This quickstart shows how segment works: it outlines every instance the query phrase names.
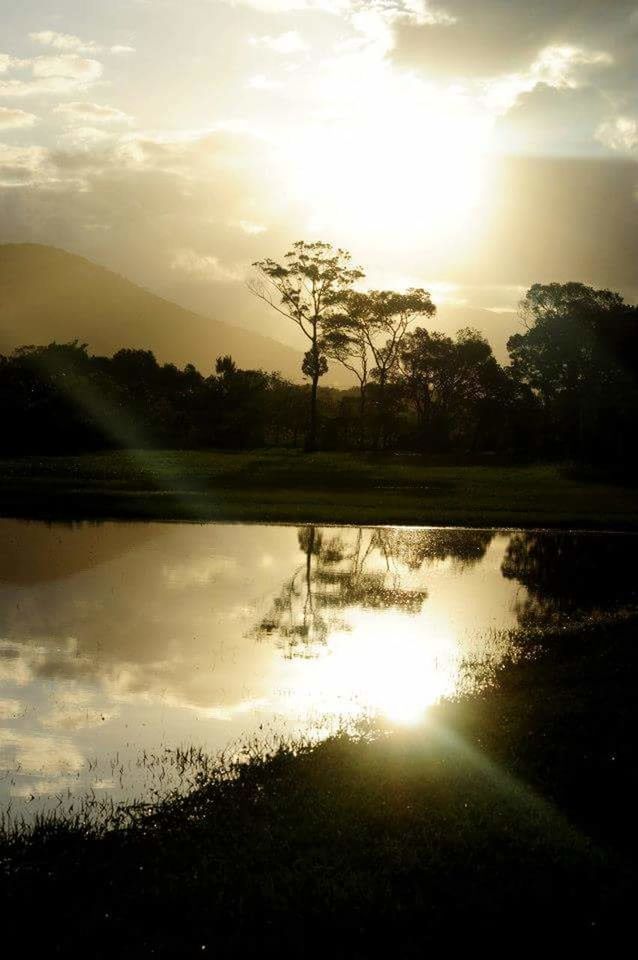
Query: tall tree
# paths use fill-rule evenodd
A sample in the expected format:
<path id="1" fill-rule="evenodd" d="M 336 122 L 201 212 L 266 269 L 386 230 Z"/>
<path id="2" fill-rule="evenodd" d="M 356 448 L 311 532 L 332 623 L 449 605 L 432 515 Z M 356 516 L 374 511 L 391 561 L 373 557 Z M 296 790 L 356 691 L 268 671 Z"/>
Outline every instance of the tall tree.
<path id="1" fill-rule="evenodd" d="M 421 288 L 412 288 L 404 292 L 374 290 L 364 294 L 355 294 L 351 299 L 352 307 L 360 317 L 373 364 L 372 375 L 378 385 L 379 407 L 379 416 L 377 434 L 377 445 L 384 445 L 387 426 L 387 389 L 390 378 L 398 362 L 405 337 L 414 323 L 420 319 L 433 316 L 436 311 L 429 292 Z"/>
<path id="2" fill-rule="evenodd" d="M 347 299 L 344 312 L 330 319 L 324 338 L 324 348 L 328 357 L 336 360 L 357 379 L 359 391 L 359 446 L 365 447 L 366 432 L 365 428 L 367 391 L 370 369 L 370 349 L 368 344 L 366 327 L 367 307 L 367 297 L 353 292 Z"/>
<path id="3" fill-rule="evenodd" d="M 365 275 L 362 270 L 352 266 L 350 253 L 342 249 L 334 249 L 330 243 L 297 241 L 285 256 L 283 264 L 268 258 L 254 263 L 257 275 L 248 285 L 253 294 L 298 326 L 311 345 L 303 360 L 302 371 L 311 381 L 309 427 L 306 448 L 314 451 L 317 446 L 317 395 L 319 379 L 329 369 L 323 345 L 329 319 L 341 311 L 343 304 L 354 283 Z"/>
<path id="4" fill-rule="evenodd" d="M 435 446 L 447 448 L 453 433 L 463 441 L 465 448 L 475 448 L 486 415 L 491 416 L 494 411 L 486 407 L 492 394 L 499 395 L 503 392 L 502 380 L 506 375 L 494 357 L 489 343 L 479 332 L 471 329 L 460 330 L 454 339 L 443 334 L 419 328 L 405 336 L 400 355 L 398 374 L 406 396 L 415 410 L 421 443 L 425 449 Z"/>
<path id="5" fill-rule="evenodd" d="M 625 457 L 629 450 L 633 451 L 633 422 L 637 405 L 636 376 L 638 372 L 638 308 L 627 305 L 619 294 L 608 290 L 598 290 L 580 283 L 535 284 L 529 289 L 521 305 L 521 315 L 527 330 L 509 338 L 508 347 L 514 375 L 531 387 L 543 405 L 548 435 L 553 438 L 555 449 L 578 456 L 589 456 L 597 450 L 600 455 Z"/>

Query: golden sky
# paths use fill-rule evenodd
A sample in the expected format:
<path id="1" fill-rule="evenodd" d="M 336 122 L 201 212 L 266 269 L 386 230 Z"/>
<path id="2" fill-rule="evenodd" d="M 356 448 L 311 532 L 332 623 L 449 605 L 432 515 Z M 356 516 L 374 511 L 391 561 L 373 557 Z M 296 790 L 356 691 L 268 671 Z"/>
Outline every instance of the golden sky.
<path id="1" fill-rule="evenodd" d="M 620 289 L 631 299 L 638 297 L 638 88 L 637 79 L 638 3 L 634 0 L 440 0 L 113 0 L 87 3 L 82 0 L 0 0 L 0 241 L 28 240 L 54 244 L 90 257 L 186 305 L 292 342 L 295 334 L 250 299 L 244 283 L 250 262 L 265 255 L 280 256 L 294 239 L 325 239 L 347 247 L 367 270 L 369 286 L 429 286 L 440 309 L 439 326 L 450 329 L 472 322 L 498 342 L 514 328 L 514 306 L 530 282 L 575 279 Z"/>

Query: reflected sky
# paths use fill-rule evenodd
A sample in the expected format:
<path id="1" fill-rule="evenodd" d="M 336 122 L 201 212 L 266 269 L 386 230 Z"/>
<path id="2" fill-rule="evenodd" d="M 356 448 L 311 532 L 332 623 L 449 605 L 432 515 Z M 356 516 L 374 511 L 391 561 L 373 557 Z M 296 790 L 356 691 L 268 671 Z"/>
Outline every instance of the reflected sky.
<path id="1" fill-rule="evenodd" d="M 429 705 L 473 679 L 467 663 L 499 660 L 507 650 L 509 631 L 521 623 L 566 617 L 633 600 L 633 578 L 610 574 L 633 553 L 634 537 L 393 528 L 376 529 L 263 526 L 117 523 L 68 525 L 5 520 L 0 522 L 0 682 L 0 805 L 28 813 L 90 789 L 118 800 L 146 789 L 139 756 L 193 743 L 212 753 L 231 747 L 243 738 L 268 734 L 321 736 L 341 722 L 372 714 L 393 725 L 422 723 Z M 577 593 L 569 590 L 580 563 Z M 595 557 L 604 555 L 604 575 Z"/>

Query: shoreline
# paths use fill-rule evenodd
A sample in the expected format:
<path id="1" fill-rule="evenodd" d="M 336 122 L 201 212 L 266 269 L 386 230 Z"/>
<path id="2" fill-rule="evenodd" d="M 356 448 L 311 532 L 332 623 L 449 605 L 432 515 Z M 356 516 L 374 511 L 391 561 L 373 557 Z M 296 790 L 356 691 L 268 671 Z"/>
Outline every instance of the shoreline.
<path id="1" fill-rule="evenodd" d="M 340 453 L 303 454 L 298 451 L 270 450 L 241 452 L 171 451 L 119 451 L 75 456 L 0 458 L 0 516 L 55 521 L 116 520 L 381 526 L 386 525 L 512 529 L 569 529 L 618 532 L 638 532 L 638 491 L 628 486 L 574 478 L 559 464 L 535 464 L 522 466 L 429 464 L 406 457 L 379 457 Z"/>

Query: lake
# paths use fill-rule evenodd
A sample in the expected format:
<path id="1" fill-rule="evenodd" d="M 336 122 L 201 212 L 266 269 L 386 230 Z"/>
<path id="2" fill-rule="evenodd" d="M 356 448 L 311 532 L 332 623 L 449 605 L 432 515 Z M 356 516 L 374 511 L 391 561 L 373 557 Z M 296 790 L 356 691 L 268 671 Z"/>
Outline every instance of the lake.
<path id="1" fill-rule="evenodd" d="M 31 818 L 41 810 L 73 805 L 82 794 L 119 801 L 157 795 L 189 778 L 185 760 L 175 766 L 175 749 L 195 745 L 210 753 L 239 753 L 246 741 L 302 736 L 315 738 L 367 716 L 390 726 L 426 724 L 429 705 L 469 689 L 514 649 L 511 636 L 557 626 L 571 627 L 593 617 L 617 616 L 636 602 L 634 567 L 636 536 L 620 534 L 449 529 L 135 523 L 68 524 L 0 519 L 0 807 L 14 817 Z"/>

